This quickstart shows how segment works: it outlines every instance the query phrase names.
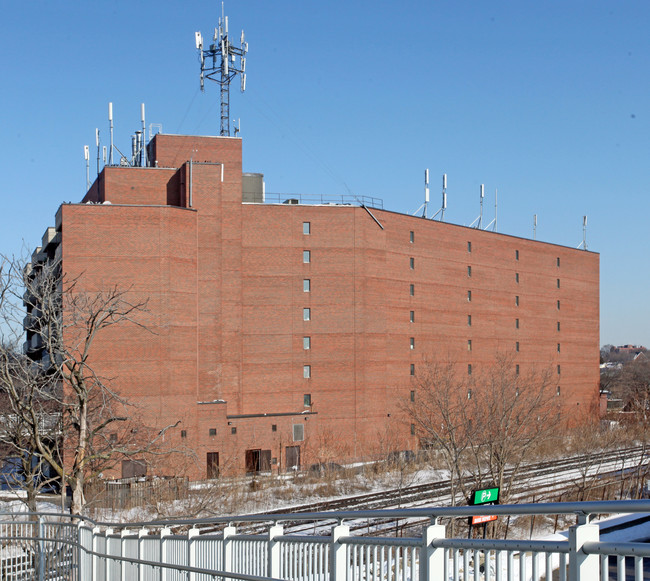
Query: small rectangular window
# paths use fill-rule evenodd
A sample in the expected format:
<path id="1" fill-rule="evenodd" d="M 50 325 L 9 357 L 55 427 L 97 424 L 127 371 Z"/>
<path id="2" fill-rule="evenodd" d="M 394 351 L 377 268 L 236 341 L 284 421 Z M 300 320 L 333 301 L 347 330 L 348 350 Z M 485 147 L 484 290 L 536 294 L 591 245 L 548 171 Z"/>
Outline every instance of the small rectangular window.
<path id="1" fill-rule="evenodd" d="M 310 407 L 312 404 L 311 398 L 311 394 L 304 394 L 303 398 L 303 402 L 305 407 Z"/>
<path id="2" fill-rule="evenodd" d="M 415 339 L 414 337 L 410 337 L 410 349 L 413 350 L 415 346 Z"/>
<path id="3" fill-rule="evenodd" d="M 218 431 L 214 428 L 210 428 L 209 431 L 209 436 L 213 437 L 216 436 L 217 432 Z"/>
<path id="4" fill-rule="evenodd" d="M 294 424 L 293 427 L 293 441 L 304 441 L 304 424 Z"/>
<path id="5" fill-rule="evenodd" d="M 560 286 L 560 281 L 559 277 L 556 281 L 557 287 L 559 290 Z"/>
<path id="6" fill-rule="evenodd" d="M 473 374 L 472 373 L 472 364 L 468 364 L 467 369 L 468 376 L 469 375 Z M 470 391 L 471 393 L 471 390 Z"/>
<path id="7" fill-rule="evenodd" d="M 414 296 L 414 284 L 410 284 L 409 290 L 410 296 Z"/>
<path id="8" fill-rule="evenodd" d="M 515 305 L 518 306 L 519 306 L 519 296 L 516 296 L 515 299 Z"/>
<path id="9" fill-rule="evenodd" d="M 181 430 L 181 438 L 186 438 L 187 436 L 187 431 L 185 430 Z"/>
<path id="10" fill-rule="evenodd" d="M 414 231 L 410 231 L 410 243 L 414 243 Z"/>
<path id="11" fill-rule="evenodd" d="M 410 311 L 410 322 L 413 323 L 414 323 L 415 318 L 415 314 L 414 311 Z"/>
<path id="12" fill-rule="evenodd" d="M 306 292 L 310 292 L 311 288 L 310 281 L 310 279 L 303 279 L 303 291 Z"/>
<path id="13" fill-rule="evenodd" d="M 412 423 L 411 426 L 411 435 L 415 435 L 416 433 L 416 428 L 415 424 Z"/>
<path id="14" fill-rule="evenodd" d="M 310 224 L 310 222 L 303 222 L 303 235 L 310 235 L 311 231 Z"/>
<path id="15" fill-rule="evenodd" d="M 306 321 L 310 321 L 311 316 L 311 312 L 310 308 L 303 308 L 303 320 Z"/>
<path id="16" fill-rule="evenodd" d="M 469 315 L 467 317 L 467 322 L 468 326 L 471 326 L 472 324 L 472 317 L 473 316 Z"/>
<path id="17" fill-rule="evenodd" d="M 111 433 L 109 437 L 109 441 L 112 443 L 118 442 L 117 441 L 117 433 Z"/>
<path id="18" fill-rule="evenodd" d="M 519 320 L 520 319 L 516 318 L 515 323 L 515 328 L 518 329 L 520 328 L 519 324 Z"/>
<path id="19" fill-rule="evenodd" d="M 560 267 L 560 257 L 557 257 L 556 260 L 556 266 L 559 267 Z"/>
<path id="20" fill-rule="evenodd" d="M 556 391 L 556 396 L 560 396 L 561 394 L 561 388 L 558 384 Z"/>
<path id="21" fill-rule="evenodd" d="M 471 302 L 472 298 L 472 294 L 471 290 L 468 290 L 467 293 L 467 301 L 470 302 Z"/>
<path id="22" fill-rule="evenodd" d="M 237 433 L 237 428 L 233 426 L 232 428 L 231 426 L 231 434 L 234 435 Z"/>
<path id="23" fill-rule="evenodd" d="M 468 266 L 467 269 L 467 276 L 470 277 L 472 276 L 472 270 L 471 266 Z"/>
<path id="24" fill-rule="evenodd" d="M 561 351 L 561 345 L 559 342 L 557 345 L 557 352 L 560 353 Z"/>
<path id="25" fill-rule="evenodd" d="M 303 349 L 306 350 L 310 350 L 311 346 L 311 337 L 307 336 L 304 336 L 303 339 Z"/>
<path id="26" fill-rule="evenodd" d="M 410 401 L 413 402 L 415 401 L 415 392 L 413 389 L 410 393 Z"/>
<path id="27" fill-rule="evenodd" d="M 311 261 L 311 254 L 310 250 L 303 250 L 303 263 L 310 263 Z"/>
<path id="28" fill-rule="evenodd" d="M 518 285 L 519 282 L 519 273 L 515 273 L 515 280 Z"/>
<path id="29" fill-rule="evenodd" d="M 560 331 L 560 323 L 558 320 L 557 325 L 557 331 Z"/>
<path id="30" fill-rule="evenodd" d="M 518 352 L 520 351 L 520 343 L 518 342 L 516 342 L 515 348 L 517 353 Z"/>
<path id="31" fill-rule="evenodd" d="M 557 374 L 560 375 L 561 373 L 561 367 L 558 363 L 557 368 Z"/>
<path id="32" fill-rule="evenodd" d="M 467 249 L 468 253 L 471 253 L 472 251 L 472 245 L 471 241 L 468 241 L 467 244 Z"/>
<path id="33" fill-rule="evenodd" d="M 557 310 L 560 310 L 560 300 L 557 300 Z"/>
<path id="34" fill-rule="evenodd" d="M 277 432 L 277 424 L 272 424 L 271 427 L 272 432 Z"/>
<path id="35" fill-rule="evenodd" d="M 414 269 L 414 258 L 412 257 L 410 257 L 409 261 L 410 269 Z"/>
<path id="36" fill-rule="evenodd" d="M 519 250 L 515 250 L 515 258 L 518 262 L 519 258 Z"/>
<path id="37" fill-rule="evenodd" d="M 410 375 L 413 376 L 415 375 L 415 364 L 410 364 Z"/>
<path id="38" fill-rule="evenodd" d="M 470 388 L 467 393 L 467 398 L 468 400 L 472 398 L 472 391 Z"/>
<path id="39" fill-rule="evenodd" d="M 311 366 L 309 365 L 304 365 L 303 368 L 303 376 L 306 380 L 307 379 L 311 378 Z"/>
<path id="40" fill-rule="evenodd" d="M 472 350 L 472 341 L 471 339 L 467 341 L 467 348 L 468 352 L 471 352 Z"/>
<path id="41" fill-rule="evenodd" d="M 520 367 L 518 363 L 516 366 L 515 372 L 517 376 L 518 375 L 520 374 Z"/>

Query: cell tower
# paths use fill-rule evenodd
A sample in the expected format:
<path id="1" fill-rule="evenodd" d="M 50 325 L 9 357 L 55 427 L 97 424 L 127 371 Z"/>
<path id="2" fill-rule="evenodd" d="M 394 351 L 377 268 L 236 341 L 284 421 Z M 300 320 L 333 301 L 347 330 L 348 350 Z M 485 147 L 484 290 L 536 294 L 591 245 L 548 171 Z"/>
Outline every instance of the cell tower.
<path id="1" fill-rule="evenodd" d="M 199 52 L 201 67 L 200 82 L 201 90 L 204 91 L 204 78 L 217 82 L 220 86 L 221 102 L 221 119 L 220 136 L 230 136 L 230 122 L 229 97 L 230 83 L 238 73 L 241 78 L 241 92 L 245 92 L 246 80 L 245 66 L 246 62 L 245 56 L 248 51 L 248 44 L 244 39 L 244 33 L 242 29 L 239 48 L 232 44 L 228 35 L 228 17 L 224 15 L 224 10 L 222 1 L 222 15 L 214 32 L 213 43 L 206 49 L 203 45 L 203 38 L 201 32 L 195 32 L 196 47 Z M 239 68 L 236 64 L 236 57 L 239 57 Z"/>

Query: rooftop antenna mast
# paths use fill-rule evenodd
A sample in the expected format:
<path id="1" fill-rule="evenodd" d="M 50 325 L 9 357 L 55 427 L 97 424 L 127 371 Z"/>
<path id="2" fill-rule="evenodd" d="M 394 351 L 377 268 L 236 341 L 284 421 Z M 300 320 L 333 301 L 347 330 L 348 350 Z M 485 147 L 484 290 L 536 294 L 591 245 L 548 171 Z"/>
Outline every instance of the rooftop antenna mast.
<path id="1" fill-rule="evenodd" d="M 484 196 L 484 184 L 480 184 L 480 213 L 478 218 L 473 221 L 470 225 L 470 227 L 475 227 L 478 229 L 482 229 L 483 206 Z"/>
<path id="2" fill-rule="evenodd" d="M 537 219 L 537 214 L 534 214 L 533 233 L 533 240 L 536 240 Z"/>
<path id="3" fill-rule="evenodd" d="M 113 140 L 113 106 L 112 102 L 109 102 L 109 109 L 108 109 L 110 132 L 110 138 L 109 157 L 108 164 L 113 166 L 113 147 L 114 149 Z"/>
<path id="4" fill-rule="evenodd" d="M 428 167 L 425 171 L 425 199 L 423 213 L 423 217 L 427 219 L 428 208 L 428 204 L 430 200 L 429 179 L 429 170 Z"/>
<path id="5" fill-rule="evenodd" d="M 224 15 L 224 8 L 222 3 L 222 15 L 219 19 L 218 26 L 214 31 L 213 42 L 208 48 L 204 48 L 203 39 L 201 32 L 195 32 L 195 41 L 199 56 L 201 65 L 200 82 L 201 90 L 204 91 L 204 79 L 207 78 L 219 84 L 221 97 L 221 119 L 220 136 L 230 136 L 229 90 L 231 82 L 238 73 L 241 78 L 241 92 L 245 92 L 246 80 L 245 66 L 246 62 L 245 56 L 248 51 L 248 44 L 244 39 L 244 33 L 242 29 L 239 47 L 234 46 L 231 42 L 228 35 L 228 17 Z M 239 57 L 239 67 L 236 63 L 236 57 Z"/>
<path id="6" fill-rule="evenodd" d="M 440 222 L 444 221 L 444 213 L 447 206 L 447 196 L 446 192 L 447 184 L 447 174 L 443 174 L 442 179 L 442 205 L 441 207 L 432 218 L 433 220 L 440 213 Z"/>
<path id="7" fill-rule="evenodd" d="M 492 230 L 496 232 L 497 230 L 497 221 L 498 199 L 498 191 L 495 187 L 495 216 L 493 220 L 486 226 L 485 230 L 489 230 L 492 226 Z"/>
<path id="8" fill-rule="evenodd" d="M 90 188 L 90 169 L 89 171 L 90 164 L 89 159 L 90 161 L 89 146 L 85 144 L 84 149 L 84 157 L 86 165 L 86 190 L 87 192 Z"/>
<path id="9" fill-rule="evenodd" d="M 583 216 L 583 239 L 581 243 L 579 244 L 577 248 L 581 248 L 586 251 L 587 249 L 586 235 L 587 227 L 587 215 Z"/>

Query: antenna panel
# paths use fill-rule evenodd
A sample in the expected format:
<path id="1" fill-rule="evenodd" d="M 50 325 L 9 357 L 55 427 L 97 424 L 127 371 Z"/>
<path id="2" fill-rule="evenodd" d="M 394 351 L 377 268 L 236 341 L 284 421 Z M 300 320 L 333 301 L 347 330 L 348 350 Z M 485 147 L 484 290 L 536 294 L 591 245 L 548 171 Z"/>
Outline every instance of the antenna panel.
<path id="1" fill-rule="evenodd" d="M 89 161 L 89 147 L 90 146 L 86 145 L 84 147 L 84 159 L 87 161 Z"/>
<path id="2" fill-rule="evenodd" d="M 197 31 L 196 33 L 195 31 L 195 41 L 196 49 L 200 50 L 202 49 L 203 41 L 201 33 Z"/>

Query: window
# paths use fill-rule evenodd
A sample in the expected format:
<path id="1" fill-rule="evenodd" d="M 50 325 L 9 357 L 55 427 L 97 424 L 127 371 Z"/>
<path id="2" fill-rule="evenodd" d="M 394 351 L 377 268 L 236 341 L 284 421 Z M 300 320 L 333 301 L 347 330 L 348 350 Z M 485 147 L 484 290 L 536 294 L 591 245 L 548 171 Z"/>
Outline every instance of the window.
<path id="1" fill-rule="evenodd" d="M 560 281 L 559 277 L 556 281 L 557 287 L 559 290 L 560 286 Z"/>
<path id="2" fill-rule="evenodd" d="M 303 263 L 310 263 L 311 261 L 311 255 L 310 250 L 303 250 Z"/>
<path id="3" fill-rule="evenodd" d="M 310 279 L 304 279 L 303 282 L 303 291 L 306 292 L 310 292 Z"/>
<path id="4" fill-rule="evenodd" d="M 557 325 L 557 331 L 560 331 L 560 323 L 558 320 Z"/>
<path id="5" fill-rule="evenodd" d="M 309 350 L 311 347 L 311 337 L 307 336 L 304 336 L 303 339 L 303 349 L 305 350 Z"/>
<path id="6" fill-rule="evenodd" d="M 414 337 L 410 337 L 410 349 L 413 350 L 415 346 L 415 339 Z"/>
<path id="7" fill-rule="evenodd" d="M 311 396 L 311 394 L 304 394 L 303 399 L 303 403 L 305 407 L 311 407 L 312 403 Z"/>
<path id="8" fill-rule="evenodd" d="M 311 378 L 311 365 L 304 365 L 303 368 L 303 377 L 306 379 Z"/>
<path id="9" fill-rule="evenodd" d="M 557 310 L 560 310 L 560 300 L 557 300 Z"/>
<path id="10" fill-rule="evenodd" d="M 302 424 L 294 424 L 293 427 L 293 441 L 304 441 L 304 425 Z"/>
<path id="11" fill-rule="evenodd" d="M 561 394 L 561 388 L 558 384 L 556 391 L 556 396 L 560 396 Z"/>
<path id="12" fill-rule="evenodd" d="M 471 339 L 467 341 L 467 348 L 468 352 L 471 352 L 472 350 L 472 341 Z"/>
<path id="13" fill-rule="evenodd" d="M 311 317 L 311 312 L 310 308 L 303 308 L 303 320 L 306 321 L 310 321 Z"/>
<path id="14" fill-rule="evenodd" d="M 410 401 L 413 402 L 415 401 L 415 392 L 413 389 L 410 393 Z"/>
<path id="15" fill-rule="evenodd" d="M 415 364 L 411 363 L 413 364 L 410 364 L 410 375 L 413 376 L 415 375 Z"/>
<path id="16" fill-rule="evenodd" d="M 467 317 L 467 322 L 468 326 L 471 326 L 472 324 L 472 317 L 473 316 L 469 315 Z"/>
<path id="17" fill-rule="evenodd" d="M 415 424 L 412 423 L 411 426 L 411 435 L 415 435 L 416 433 L 416 428 Z"/>
<path id="18" fill-rule="evenodd" d="M 410 257 L 409 261 L 410 267 L 410 269 L 414 269 L 414 258 L 412 257 Z"/>
<path id="19" fill-rule="evenodd" d="M 216 436 L 217 432 L 218 431 L 214 428 L 210 428 L 209 431 L 209 436 L 213 437 Z"/>
<path id="20" fill-rule="evenodd" d="M 237 433 L 237 428 L 233 426 L 232 428 L 231 426 L 231 434 L 234 435 Z"/>
<path id="21" fill-rule="evenodd" d="M 277 432 L 277 424 L 272 424 L 271 427 L 272 432 Z"/>
<path id="22" fill-rule="evenodd" d="M 561 367 L 558 363 L 557 368 L 557 374 L 560 375 L 561 373 Z"/>
<path id="23" fill-rule="evenodd" d="M 520 343 L 517 341 L 515 345 L 515 349 L 517 353 L 518 352 L 520 351 Z"/>
<path id="24" fill-rule="evenodd" d="M 111 433 L 109 437 L 109 441 L 112 443 L 118 442 L 117 441 L 117 433 Z"/>
<path id="25" fill-rule="evenodd" d="M 181 430 L 181 438 L 186 438 L 187 436 L 187 431 L 185 430 Z"/>
<path id="26" fill-rule="evenodd" d="M 472 270 L 471 266 L 468 266 L 467 269 L 467 276 L 470 277 L 472 276 Z"/>
<path id="27" fill-rule="evenodd" d="M 414 231 L 410 231 L 410 243 L 414 243 Z"/>
<path id="28" fill-rule="evenodd" d="M 515 250 L 515 258 L 518 262 L 519 258 L 519 250 Z"/>
<path id="29" fill-rule="evenodd" d="M 518 363 L 516 366 L 515 372 L 517 376 L 518 375 L 520 374 L 520 367 Z"/>
<path id="30" fill-rule="evenodd" d="M 472 246 L 471 241 L 468 241 L 467 244 L 467 252 L 470 253 L 472 252 Z"/>
<path id="31" fill-rule="evenodd" d="M 557 345 L 557 352 L 560 353 L 561 351 L 561 346 L 559 342 Z"/>
<path id="32" fill-rule="evenodd" d="M 470 388 L 467 393 L 467 398 L 468 400 L 472 398 L 472 391 Z"/>
<path id="33" fill-rule="evenodd" d="M 518 306 L 519 306 L 519 296 L 516 296 L 515 299 L 515 305 Z"/>
<path id="34" fill-rule="evenodd" d="M 468 290 L 467 293 L 467 301 L 470 302 L 471 302 L 472 298 L 472 295 L 471 290 Z"/>
<path id="35" fill-rule="evenodd" d="M 414 323 L 415 318 L 415 314 L 414 311 L 410 311 L 410 322 L 413 323 Z"/>
<path id="36" fill-rule="evenodd" d="M 518 329 L 520 328 L 519 324 L 519 320 L 517 317 L 515 320 L 515 328 Z"/>
<path id="37" fill-rule="evenodd" d="M 556 260 L 556 266 L 559 267 L 560 267 L 560 257 L 557 257 Z"/>
<path id="38" fill-rule="evenodd" d="M 410 284 L 409 290 L 410 296 L 414 296 L 414 284 Z"/>
<path id="39" fill-rule="evenodd" d="M 519 273 L 515 273 L 515 280 L 518 285 L 519 282 Z"/>
<path id="40" fill-rule="evenodd" d="M 467 369 L 468 376 L 472 374 L 472 364 L 468 364 Z M 471 389 L 470 392 L 471 394 Z"/>
<path id="41" fill-rule="evenodd" d="M 311 227 L 310 222 L 303 222 L 303 235 L 310 235 L 311 231 Z"/>

